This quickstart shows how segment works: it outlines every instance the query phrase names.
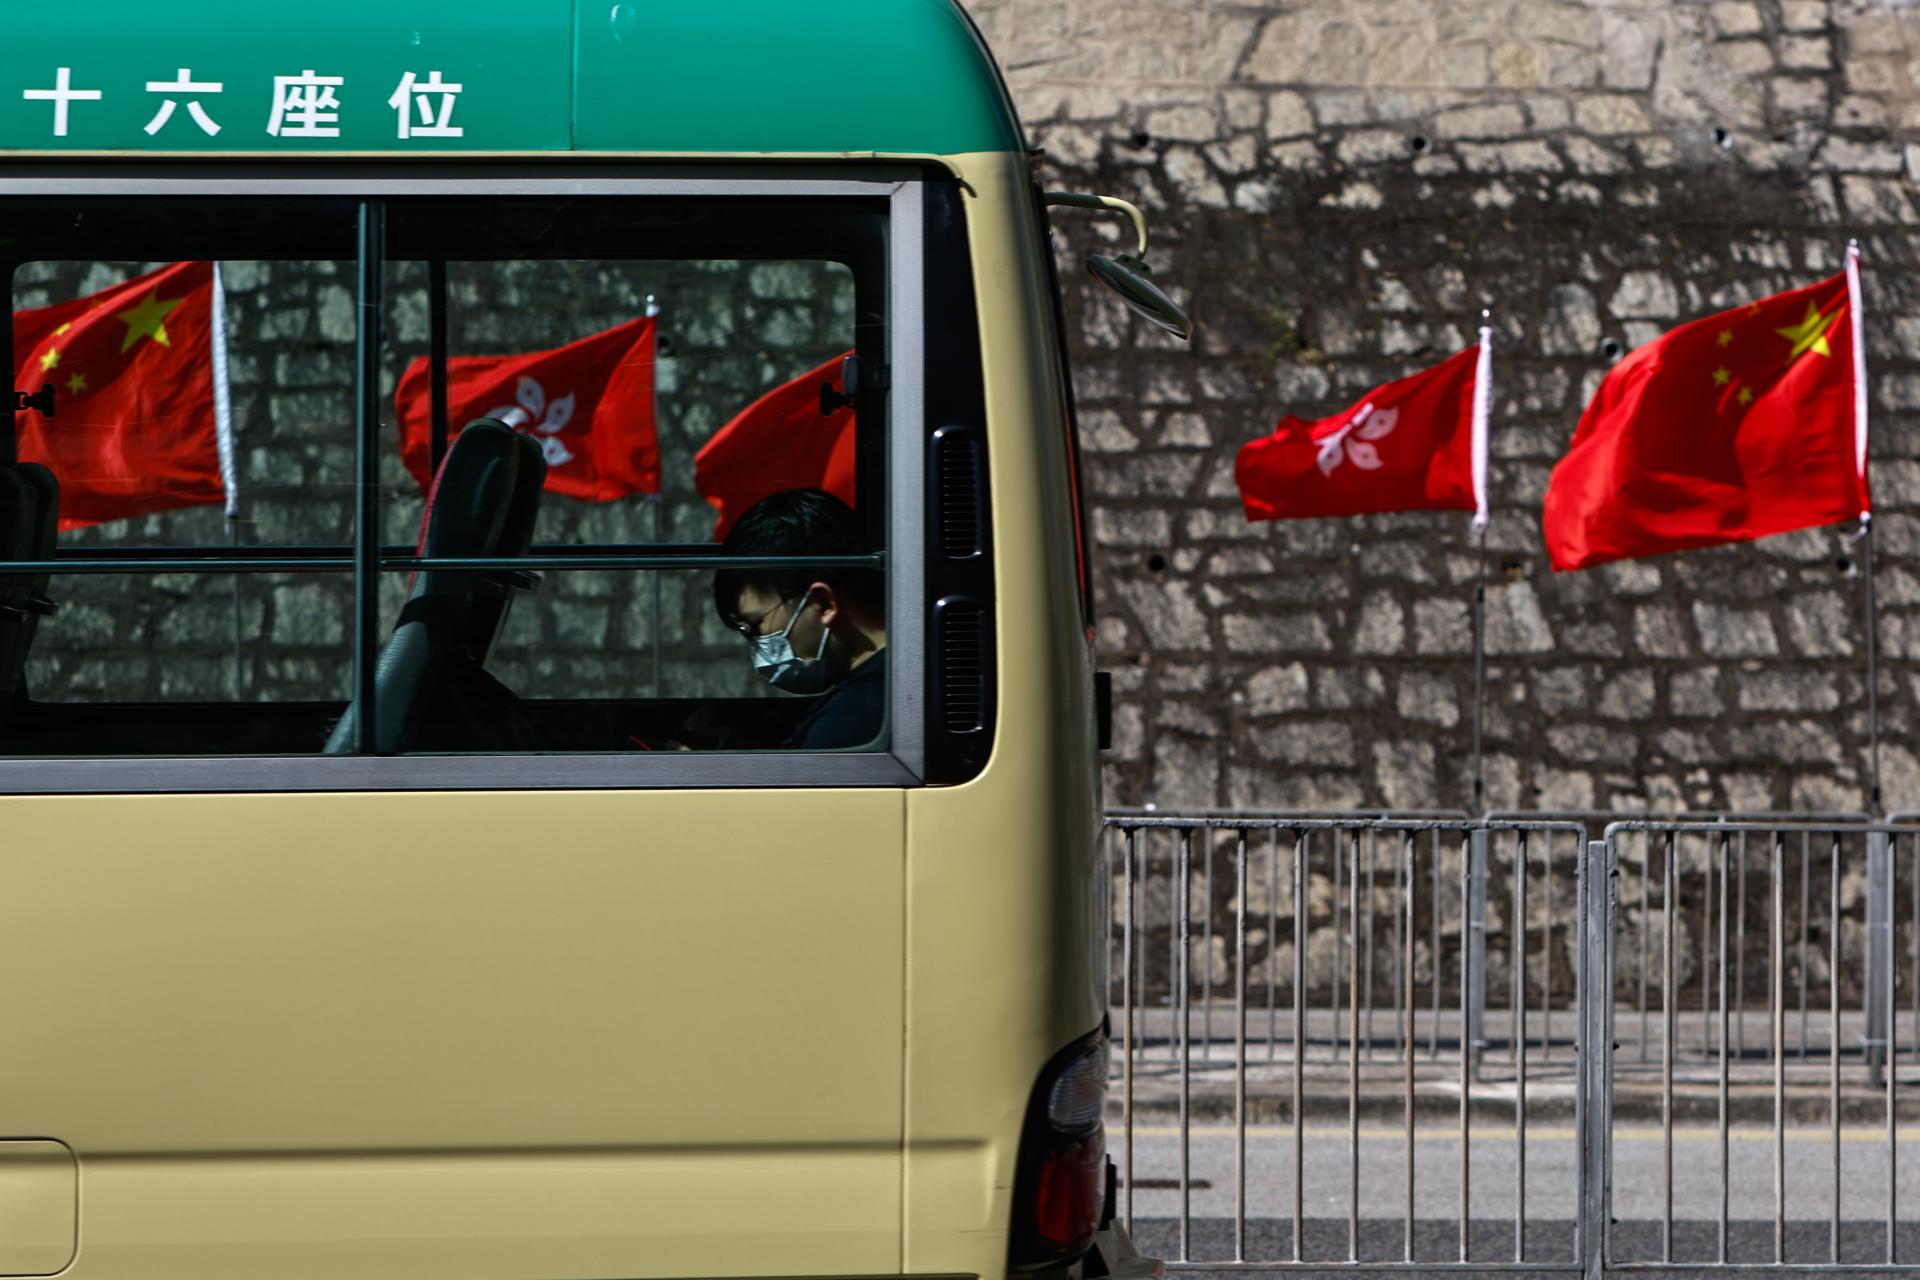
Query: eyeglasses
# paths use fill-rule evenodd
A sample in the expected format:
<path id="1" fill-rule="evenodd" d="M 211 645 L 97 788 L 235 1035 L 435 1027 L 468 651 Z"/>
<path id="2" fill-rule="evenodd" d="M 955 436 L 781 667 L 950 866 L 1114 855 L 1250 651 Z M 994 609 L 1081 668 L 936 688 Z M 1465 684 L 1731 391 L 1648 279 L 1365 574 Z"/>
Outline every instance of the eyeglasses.
<path id="1" fill-rule="evenodd" d="M 796 600 L 804 600 L 809 593 L 804 591 L 780 600 L 756 616 L 749 618 L 744 616 L 738 621 L 727 624 L 737 633 L 750 640 L 757 638 L 762 634 L 760 630 L 762 623 L 775 612 Z"/>

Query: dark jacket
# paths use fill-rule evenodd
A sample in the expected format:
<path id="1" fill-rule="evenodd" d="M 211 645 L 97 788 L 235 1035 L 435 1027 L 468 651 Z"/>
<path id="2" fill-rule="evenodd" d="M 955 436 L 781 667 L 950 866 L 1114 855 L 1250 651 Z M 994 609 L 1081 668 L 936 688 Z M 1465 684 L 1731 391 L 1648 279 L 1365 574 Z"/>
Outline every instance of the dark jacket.
<path id="1" fill-rule="evenodd" d="M 827 693 L 822 695 L 796 727 L 786 747 L 804 750 L 829 750 L 867 746 L 878 740 L 885 723 L 887 684 L 887 650 L 883 647 Z"/>

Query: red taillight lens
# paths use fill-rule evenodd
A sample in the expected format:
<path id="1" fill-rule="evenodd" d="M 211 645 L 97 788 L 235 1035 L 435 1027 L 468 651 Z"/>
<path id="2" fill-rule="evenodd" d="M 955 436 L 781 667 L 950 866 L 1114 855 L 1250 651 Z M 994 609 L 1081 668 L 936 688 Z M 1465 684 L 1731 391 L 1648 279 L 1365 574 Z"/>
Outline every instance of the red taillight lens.
<path id="1" fill-rule="evenodd" d="M 1013 1226 L 1012 1261 L 1015 1268 L 1028 1269 L 1069 1264 L 1088 1249 L 1101 1225 L 1107 1192 L 1107 1164 L 1103 1124 L 1107 1082 L 1107 1046 L 1104 1034 L 1094 1033 L 1062 1051 L 1041 1074 L 1030 1103 L 1021 1145 Z"/>
<path id="2" fill-rule="evenodd" d="M 1050 1154 L 1040 1168 L 1034 1211 L 1036 1232 L 1043 1243 L 1061 1254 L 1075 1253 L 1089 1246 L 1099 1226 L 1105 1192 L 1105 1150 L 1103 1133 L 1097 1133 L 1070 1148 Z"/>

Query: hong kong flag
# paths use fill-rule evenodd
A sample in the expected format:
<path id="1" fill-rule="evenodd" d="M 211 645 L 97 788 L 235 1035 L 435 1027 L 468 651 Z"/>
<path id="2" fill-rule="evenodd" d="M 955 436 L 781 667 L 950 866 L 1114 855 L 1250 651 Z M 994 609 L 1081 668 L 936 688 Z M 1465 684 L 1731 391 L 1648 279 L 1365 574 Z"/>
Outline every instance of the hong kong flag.
<path id="1" fill-rule="evenodd" d="M 448 405 L 451 433 L 478 417 L 497 419 L 539 442 L 548 465 L 545 489 L 586 501 L 607 501 L 660 490 L 660 471 L 654 405 L 655 321 L 645 316 L 555 349 L 511 356 L 457 356 L 447 359 Z M 424 357 L 410 361 L 395 391 L 403 463 L 425 489 L 430 485 L 432 424 L 430 362 Z"/>
<path id="2" fill-rule="evenodd" d="M 722 541 L 738 517 L 758 502 L 774 493 L 795 489 L 821 489 L 853 506 L 855 498 L 855 415 L 851 404 L 836 405 L 822 395 L 823 386 L 838 395 L 845 356 L 838 357 L 766 393 L 715 433 L 695 456 L 695 481 L 698 492 L 718 513 L 714 538 Z"/>
<path id="3" fill-rule="evenodd" d="M 35 391 L 51 383 L 57 408 L 53 417 L 31 410 L 15 414 L 18 458 L 46 465 L 61 482 L 60 528 L 66 530 L 173 509 L 220 502 L 229 495 L 222 478 L 222 434 L 216 351 L 224 364 L 224 338 L 216 336 L 220 298 L 215 264 L 205 261 L 180 262 L 70 302 L 13 313 L 14 386 Z"/>
<path id="4" fill-rule="evenodd" d="M 1338 414 L 1311 423 L 1288 414 L 1270 436 L 1248 443 L 1239 452 L 1235 473 L 1248 520 L 1335 516 L 1424 509 L 1473 510 L 1477 528 L 1486 522 L 1486 430 L 1491 391 L 1491 330 L 1482 328 L 1478 344 L 1425 371 L 1381 386 Z"/>
<path id="5" fill-rule="evenodd" d="M 1868 517 L 1866 387 L 1856 251 L 1850 251 L 1846 271 L 1828 280 L 1683 325 L 1629 355 L 1608 374 L 1581 419 L 1570 448 L 1552 474 L 1545 502 L 1544 531 L 1553 566 L 1560 571 Z"/>

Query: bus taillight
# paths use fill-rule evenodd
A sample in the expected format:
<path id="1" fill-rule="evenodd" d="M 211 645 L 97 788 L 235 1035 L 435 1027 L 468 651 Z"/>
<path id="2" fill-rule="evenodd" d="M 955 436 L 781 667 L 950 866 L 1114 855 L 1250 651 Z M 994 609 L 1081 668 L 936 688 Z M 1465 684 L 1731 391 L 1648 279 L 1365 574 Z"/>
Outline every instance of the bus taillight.
<path id="1" fill-rule="evenodd" d="M 1107 1039 L 1097 1032 L 1058 1054 L 1041 1074 L 1030 1105 L 1021 1147 L 1013 1229 L 1013 1262 L 1018 1268 L 1056 1265 L 1077 1259 L 1090 1246 L 1102 1220 L 1106 1191 L 1106 1153 L 1103 1120 L 1107 1086 Z"/>

